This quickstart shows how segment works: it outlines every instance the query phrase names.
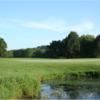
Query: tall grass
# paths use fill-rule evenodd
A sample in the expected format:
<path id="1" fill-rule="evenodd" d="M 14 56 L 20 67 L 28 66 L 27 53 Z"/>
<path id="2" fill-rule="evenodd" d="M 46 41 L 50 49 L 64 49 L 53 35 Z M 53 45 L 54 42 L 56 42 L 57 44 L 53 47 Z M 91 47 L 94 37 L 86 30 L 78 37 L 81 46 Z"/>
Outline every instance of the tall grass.
<path id="1" fill-rule="evenodd" d="M 8 59 L 0 59 L 0 98 L 8 98 L 12 99 L 17 98 L 33 98 L 37 97 L 40 89 L 40 82 L 45 80 L 56 79 L 70 79 L 72 80 L 87 77 L 88 79 L 95 78 L 100 79 L 100 59 L 56 59 L 58 60 L 54 59 L 14 59 L 10 58 Z"/>
<path id="2" fill-rule="evenodd" d="M 37 97 L 40 89 L 40 83 L 37 81 L 27 76 L 18 77 L 14 77 L 12 76 L 10 77 L 0 78 L 0 98 L 10 99 L 21 98 L 33 98 Z"/>

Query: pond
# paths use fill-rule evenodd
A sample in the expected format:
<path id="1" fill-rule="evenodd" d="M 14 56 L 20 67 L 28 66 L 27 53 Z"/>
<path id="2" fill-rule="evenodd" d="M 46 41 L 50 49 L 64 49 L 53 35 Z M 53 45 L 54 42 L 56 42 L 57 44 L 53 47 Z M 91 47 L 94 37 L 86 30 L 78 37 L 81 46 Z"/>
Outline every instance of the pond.
<path id="1" fill-rule="evenodd" d="M 53 81 L 53 83 L 46 83 L 42 84 L 41 89 L 40 98 L 43 100 L 54 100 L 52 99 L 57 100 L 68 100 L 66 99 L 70 100 L 74 99 L 78 100 L 76 99 L 89 100 L 93 100 L 100 99 L 100 82 L 93 81 L 92 83 L 92 81 L 88 82 L 87 81 L 85 82 L 77 82 L 71 81 L 73 82 L 64 82 L 64 84 L 62 83 L 56 83 L 56 85 Z"/>

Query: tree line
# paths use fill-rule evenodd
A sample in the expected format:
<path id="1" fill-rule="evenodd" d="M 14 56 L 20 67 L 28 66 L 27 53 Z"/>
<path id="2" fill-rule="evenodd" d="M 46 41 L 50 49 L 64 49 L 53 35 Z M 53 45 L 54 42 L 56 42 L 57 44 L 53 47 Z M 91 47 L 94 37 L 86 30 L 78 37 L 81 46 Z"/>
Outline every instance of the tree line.
<path id="1" fill-rule="evenodd" d="M 100 57 L 100 35 L 97 35 L 96 37 L 92 35 L 82 35 L 80 36 L 76 33 L 78 32 L 71 31 L 68 35 L 68 36 L 61 40 L 56 41 L 52 41 L 49 45 L 44 46 L 40 46 L 36 48 L 30 48 L 14 50 L 7 51 L 7 44 L 2 37 L 1 39 L 0 37 L 0 57 L 6 57 L 23 58 L 95 58 Z"/>

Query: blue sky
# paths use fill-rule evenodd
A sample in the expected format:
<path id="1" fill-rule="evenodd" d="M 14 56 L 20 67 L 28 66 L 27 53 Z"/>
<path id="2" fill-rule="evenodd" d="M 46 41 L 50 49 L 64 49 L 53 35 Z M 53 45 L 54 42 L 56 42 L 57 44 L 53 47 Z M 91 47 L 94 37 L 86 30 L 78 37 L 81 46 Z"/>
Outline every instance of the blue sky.
<path id="1" fill-rule="evenodd" d="M 98 0 L 0 0 L 0 37 L 4 38 L 8 45 L 8 49 L 16 49 L 23 48 L 34 47 L 42 45 L 46 45 L 50 43 L 53 40 L 57 40 L 62 39 L 67 36 L 70 31 L 76 31 L 80 34 L 78 35 L 86 34 L 90 34 L 95 35 L 99 34 L 100 30 L 99 31 L 100 21 L 100 1 Z"/>

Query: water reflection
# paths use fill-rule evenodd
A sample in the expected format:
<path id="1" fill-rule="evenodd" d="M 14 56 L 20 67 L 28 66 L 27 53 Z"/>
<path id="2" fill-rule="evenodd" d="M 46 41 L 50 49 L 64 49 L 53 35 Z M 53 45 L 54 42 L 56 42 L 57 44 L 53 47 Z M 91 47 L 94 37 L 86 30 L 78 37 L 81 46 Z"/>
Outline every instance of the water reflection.
<path id="1" fill-rule="evenodd" d="M 85 99 L 90 100 L 95 100 L 100 99 L 100 85 L 92 84 L 83 84 L 85 85 L 81 84 L 76 84 L 74 85 L 70 84 L 72 85 L 68 84 L 55 84 L 57 85 L 53 84 L 43 84 L 41 90 L 41 94 L 40 98 L 44 100 L 46 99 L 47 100 L 47 99 L 51 100 L 55 99 L 56 100 L 64 100 L 62 99 L 67 100 L 67 99 L 69 100 L 76 99 L 76 100 L 78 99 L 87 100 Z"/>

